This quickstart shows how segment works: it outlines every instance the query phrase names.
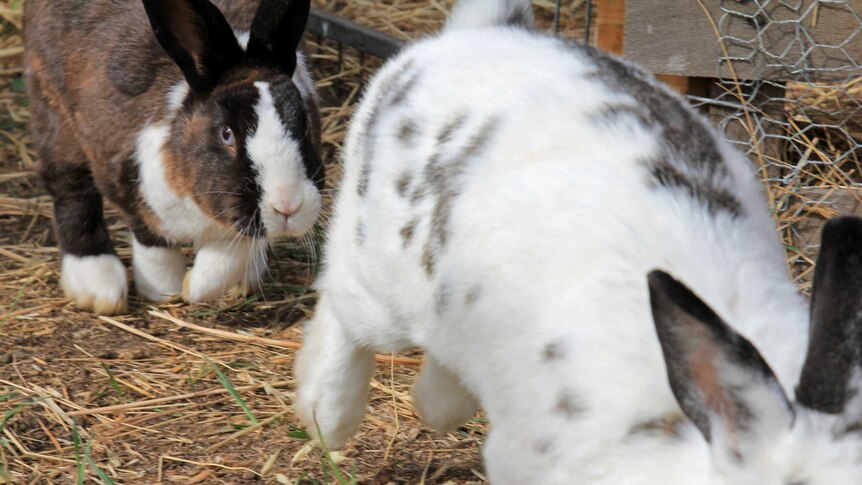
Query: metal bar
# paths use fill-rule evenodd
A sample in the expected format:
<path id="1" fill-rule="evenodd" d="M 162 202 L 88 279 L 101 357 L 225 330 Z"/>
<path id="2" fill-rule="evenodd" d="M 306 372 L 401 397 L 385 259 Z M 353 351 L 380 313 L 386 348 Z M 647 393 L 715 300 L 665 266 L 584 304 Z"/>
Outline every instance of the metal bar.
<path id="1" fill-rule="evenodd" d="M 374 30 L 312 6 L 308 22 L 307 30 L 313 34 L 328 38 L 384 59 L 397 53 L 405 43 L 389 35 Z"/>
<path id="2" fill-rule="evenodd" d="M 554 34 L 557 35 L 559 34 L 560 25 L 561 9 L 561 0 L 556 0 L 555 4 L 554 23 Z"/>

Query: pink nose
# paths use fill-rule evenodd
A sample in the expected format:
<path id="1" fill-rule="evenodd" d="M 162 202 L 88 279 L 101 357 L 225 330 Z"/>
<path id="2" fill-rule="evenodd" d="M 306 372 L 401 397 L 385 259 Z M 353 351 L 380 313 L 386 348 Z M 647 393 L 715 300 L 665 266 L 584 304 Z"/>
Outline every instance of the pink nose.
<path id="1" fill-rule="evenodd" d="M 302 207 L 302 202 L 297 205 L 286 203 L 283 204 L 275 205 L 271 206 L 273 210 L 280 215 L 286 218 L 289 218 L 296 214 Z"/>

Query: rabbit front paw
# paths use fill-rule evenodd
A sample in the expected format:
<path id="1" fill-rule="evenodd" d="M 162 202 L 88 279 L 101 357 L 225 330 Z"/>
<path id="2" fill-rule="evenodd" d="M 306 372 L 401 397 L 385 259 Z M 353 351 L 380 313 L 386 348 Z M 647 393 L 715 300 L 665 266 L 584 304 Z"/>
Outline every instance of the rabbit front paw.
<path id="1" fill-rule="evenodd" d="M 183 283 L 185 271 L 185 263 L 181 249 L 166 247 L 154 247 L 144 246 L 133 239 L 133 263 L 135 284 L 138 295 L 149 301 L 156 302 L 163 302 L 171 300 L 183 292 Z"/>
<path id="2" fill-rule="evenodd" d="M 67 298 L 71 299 L 79 308 L 108 316 L 126 311 L 127 306 L 127 295 L 128 291 L 126 269 L 118 257 L 113 254 L 104 254 L 95 256 L 82 256 L 64 255 L 62 259 L 61 285 Z"/>

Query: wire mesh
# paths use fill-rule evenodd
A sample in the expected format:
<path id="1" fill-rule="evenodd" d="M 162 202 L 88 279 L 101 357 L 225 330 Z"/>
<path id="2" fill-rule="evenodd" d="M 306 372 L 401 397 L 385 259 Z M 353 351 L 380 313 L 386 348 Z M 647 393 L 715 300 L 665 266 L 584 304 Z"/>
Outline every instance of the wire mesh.
<path id="1" fill-rule="evenodd" d="M 807 213 L 816 213 L 824 218 L 846 210 L 838 206 L 841 199 L 832 196 L 837 189 L 862 187 L 862 169 L 859 158 L 862 153 L 862 61 L 858 57 L 862 51 L 862 2 L 853 0 L 720 0 L 721 15 L 716 21 L 725 51 L 716 63 L 719 80 L 708 98 L 695 98 L 697 102 L 710 104 L 722 114 L 716 120 L 730 140 L 765 165 L 763 172 L 776 198 L 773 205 L 780 221 L 786 220 L 786 243 L 800 246 L 798 259 L 815 247 L 816 237 L 804 233 L 794 223 Z M 748 80 L 739 80 L 728 74 L 730 63 L 734 72 L 746 72 Z"/>

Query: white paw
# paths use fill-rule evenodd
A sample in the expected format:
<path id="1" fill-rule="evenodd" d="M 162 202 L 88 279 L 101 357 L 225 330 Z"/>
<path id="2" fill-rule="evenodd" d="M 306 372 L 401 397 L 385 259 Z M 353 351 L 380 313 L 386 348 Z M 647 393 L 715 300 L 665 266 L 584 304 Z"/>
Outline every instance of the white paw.
<path id="1" fill-rule="evenodd" d="M 254 257 L 250 258 L 247 264 L 245 274 L 242 280 L 228 292 L 229 296 L 243 298 L 257 292 L 261 291 L 268 267 L 267 264 L 267 254 L 264 244 L 258 249 L 253 249 Z"/>
<path id="2" fill-rule="evenodd" d="M 139 296 L 153 302 L 161 302 L 169 300 L 182 293 L 185 270 L 185 263 L 181 249 L 145 246 L 133 239 L 133 262 L 135 285 Z"/>
<path id="3" fill-rule="evenodd" d="M 425 423 L 439 434 L 445 434 L 455 430 L 474 416 L 479 407 L 477 400 L 472 395 L 462 384 L 458 378 L 447 369 L 438 364 L 430 357 L 426 356 L 422 369 L 417 378 L 412 390 L 414 405 Z"/>
<path id="4" fill-rule="evenodd" d="M 186 302 L 194 304 L 201 303 L 218 299 L 224 296 L 236 285 L 239 278 L 219 278 L 220 275 L 213 275 L 206 271 L 198 269 L 196 266 L 185 274 L 183 282 L 182 297 Z"/>
<path id="5" fill-rule="evenodd" d="M 311 436 L 322 441 L 330 449 L 340 449 L 357 431 L 364 417 L 366 410 L 367 394 L 363 394 L 364 398 L 361 403 L 347 402 L 336 402 L 333 396 L 326 396 L 318 389 L 314 389 L 307 386 L 299 388 L 294 404 L 294 411 Z"/>
<path id="6" fill-rule="evenodd" d="M 80 257 L 70 255 L 63 255 L 62 260 L 61 285 L 67 297 L 74 301 L 79 308 L 93 311 L 100 314 L 110 315 L 122 312 L 127 308 L 127 283 L 126 270 L 119 258 L 115 255 L 109 254 Z"/>
<path id="7" fill-rule="evenodd" d="M 368 401 L 369 382 L 374 369 L 374 353 L 348 339 L 326 309 L 318 305 L 316 318 L 306 326 L 304 345 L 296 358 L 295 375 L 298 382 L 297 393 L 294 403 L 295 412 L 311 434 L 320 439 L 332 450 L 342 446 L 358 429 L 365 415 Z"/>
<path id="8" fill-rule="evenodd" d="M 360 377 L 358 380 L 363 389 L 359 389 L 348 385 L 346 389 L 334 387 L 343 383 L 321 381 L 313 382 L 301 380 L 293 404 L 296 415 L 311 435 L 325 443 L 328 449 L 338 449 L 355 434 L 365 416 L 366 406 L 368 402 L 368 381 Z M 344 374 L 353 374 L 349 370 L 343 369 Z"/>
<path id="9" fill-rule="evenodd" d="M 236 287 L 241 291 L 251 291 L 254 282 L 250 280 L 251 275 L 258 280 L 258 271 L 263 271 L 265 267 L 265 242 L 247 238 L 231 243 L 214 243 L 203 245 L 197 252 L 193 268 L 186 274 L 183 286 L 183 298 L 190 303 L 197 303 L 217 299 L 225 295 Z"/>

